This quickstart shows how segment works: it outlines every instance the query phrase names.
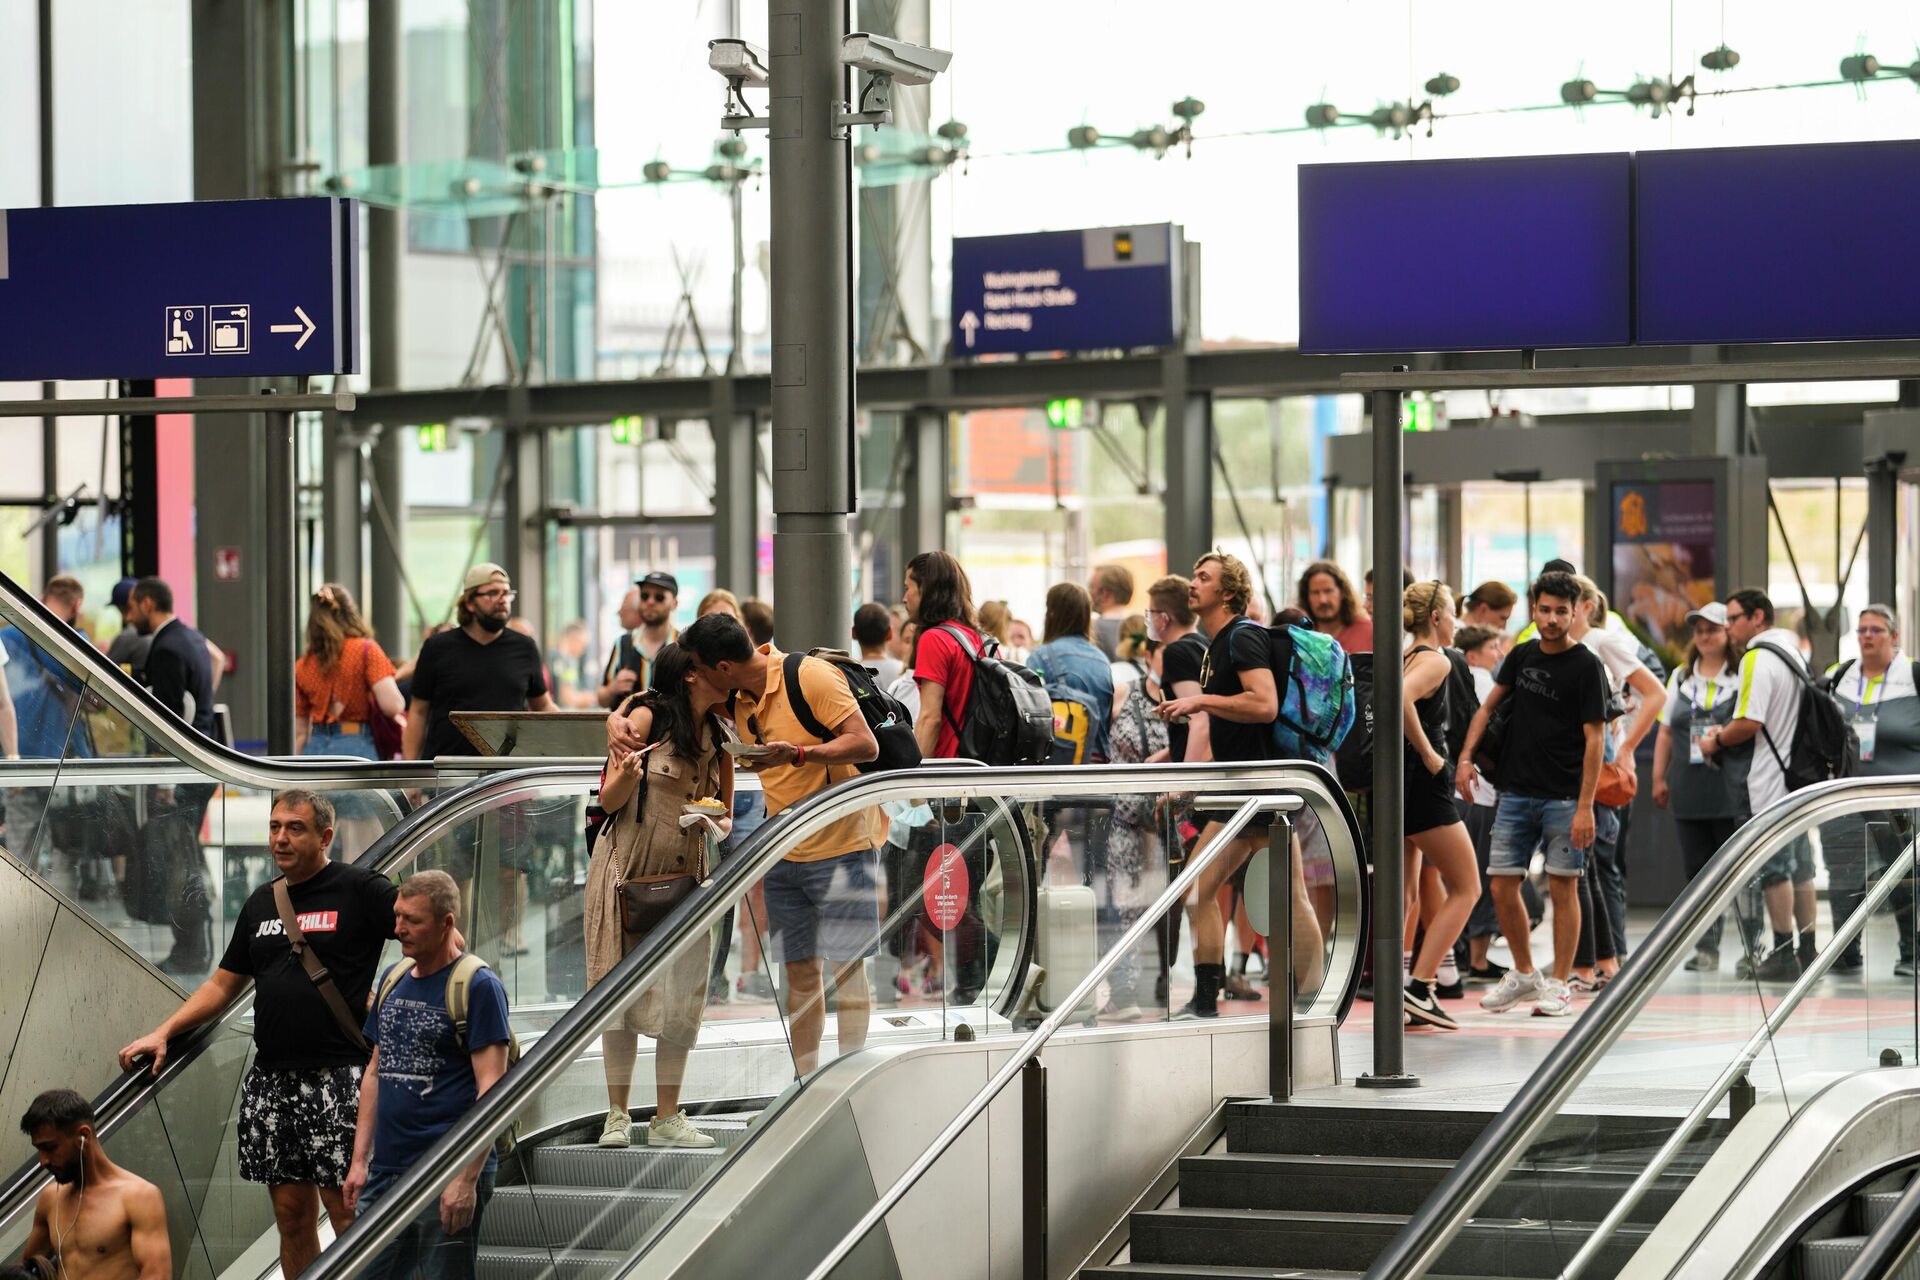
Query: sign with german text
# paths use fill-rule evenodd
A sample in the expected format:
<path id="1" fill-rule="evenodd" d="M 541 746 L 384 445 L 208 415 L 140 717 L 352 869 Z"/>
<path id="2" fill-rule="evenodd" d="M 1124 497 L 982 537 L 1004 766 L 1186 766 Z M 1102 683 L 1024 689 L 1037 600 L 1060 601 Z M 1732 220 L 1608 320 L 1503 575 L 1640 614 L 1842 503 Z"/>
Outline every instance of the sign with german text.
<path id="1" fill-rule="evenodd" d="M 1184 240 L 1175 223 L 954 239 L 949 357 L 957 360 L 986 355 L 1126 350 L 1172 346 L 1181 336 L 1180 287 Z"/>

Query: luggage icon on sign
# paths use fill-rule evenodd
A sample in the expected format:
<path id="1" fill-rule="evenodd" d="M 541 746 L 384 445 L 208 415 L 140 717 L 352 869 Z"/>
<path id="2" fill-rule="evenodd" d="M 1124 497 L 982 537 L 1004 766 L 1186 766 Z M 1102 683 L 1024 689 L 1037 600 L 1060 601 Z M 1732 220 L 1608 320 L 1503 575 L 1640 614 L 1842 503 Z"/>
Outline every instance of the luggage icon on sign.
<path id="1" fill-rule="evenodd" d="M 243 304 L 209 306 L 210 351 L 216 355 L 247 354 L 250 347 L 250 307 Z"/>

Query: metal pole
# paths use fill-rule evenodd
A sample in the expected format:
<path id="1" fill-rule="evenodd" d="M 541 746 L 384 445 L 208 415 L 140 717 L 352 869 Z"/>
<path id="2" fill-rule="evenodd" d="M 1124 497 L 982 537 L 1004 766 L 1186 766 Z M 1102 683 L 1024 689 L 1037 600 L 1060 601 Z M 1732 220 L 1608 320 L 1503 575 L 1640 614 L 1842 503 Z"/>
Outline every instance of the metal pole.
<path id="1" fill-rule="evenodd" d="M 1292 1058 L 1294 1010 L 1292 947 L 1293 879 L 1293 822 L 1289 815 L 1277 815 L 1269 833 L 1268 860 L 1268 978 L 1270 1007 L 1269 1024 L 1269 1091 L 1274 1101 L 1290 1101 L 1293 1084 Z"/>
<path id="2" fill-rule="evenodd" d="M 1046 1068 L 1036 1056 L 1022 1067 L 1022 1232 L 1023 1280 L 1048 1280 L 1048 1118 Z"/>
<path id="3" fill-rule="evenodd" d="M 408 618 L 402 569 L 406 555 L 405 433 L 397 423 L 384 423 L 371 449 L 371 476 L 392 523 L 370 512 L 369 603 L 371 616 L 387 647 L 397 654 L 405 648 Z M 397 389 L 402 385 L 402 277 L 406 215 L 402 209 L 387 210 L 367 205 L 369 378 L 372 388 Z M 401 4 L 372 4 L 368 10 L 368 162 L 374 166 L 398 166 L 402 159 L 405 98 Z M 395 187 L 403 191 L 405 185 L 396 176 Z"/>
<path id="4" fill-rule="evenodd" d="M 39 205 L 49 208 L 55 205 L 53 0 L 38 0 L 36 20 L 38 95 L 38 165 Z M 58 497 L 58 437 L 55 418 L 49 415 L 41 418 L 42 467 L 42 495 L 50 502 Z M 39 580 L 43 582 L 60 572 L 57 523 L 50 521 L 40 530 L 41 560 Z M 57 384 L 45 381 L 42 385 L 42 399 L 50 401 L 57 397 Z"/>
<path id="5" fill-rule="evenodd" d="M 731 308 L 730 313 L 730 349 L 725 369 L 728 376 L 744 372 L 745 323 L 744 312 L 744 283 L 746 272 L 744 221 L 743 181 L 737 173 L 727 183 L 732 235 Z"/>
<path id="6" fill-rule="evenodd" d="M 1371 423 L 1374 469 L 1372 495 L 1375 607 L 1373 615 L 1373 679 L 1374 715 L 1372 809 L 1374 1023 L 1373 1028 L 1374 1069 L 1356 1080 L 1361 1087 L 1414 1087 L 1421 1082 L 1404 1068 L 1402 961 L 1403 882 L 1402 843 L 1404 784 L 1401 718 L 1402 686 L 1400 610 L 1397 605 L 1403 568 L 1403 443 L 1400 424 L 1401 396 L 1388 390 L 1371 394 Z"/>
<path id="7" fill-rule="evenodd" d="M 846 128 L 834 125 L 835 114 L 851 95 L 838 50 L 849 28 L 846 0 L 769 0 L 770 141 L 772 312 L 772 448 L 774 527 L 774 597 L 783 647 L 797 652 L 815 646 L 843 646 L 852 611 L 854 397 L 851 158 Z"/>
<path id="8" fill-rule="evenodd" d="M 297 507 L 293 414 L 277 408 L 260 414 L 265 430 L 266 495 L 265 600 L 267 609 L 265 659 L 266 712 L 264 716 L 269 755 L 285 757 L 293 754 L 294 668 L 296 649 L 298 595 L 296 588 L 295 522 Z"/>

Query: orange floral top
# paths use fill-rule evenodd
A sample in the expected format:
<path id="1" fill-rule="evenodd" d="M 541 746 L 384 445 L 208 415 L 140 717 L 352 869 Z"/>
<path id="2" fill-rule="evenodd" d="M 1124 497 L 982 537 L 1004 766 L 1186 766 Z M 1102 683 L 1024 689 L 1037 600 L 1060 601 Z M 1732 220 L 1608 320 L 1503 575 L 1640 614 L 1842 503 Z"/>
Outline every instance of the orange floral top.
<path id="1" fill-rule="evenodd" d="M 389 658 L 377 644 L 364 638 L 349 638 L 339 659 L 331 669 L 323 669 L 317 657 L 306 653 L 296 663 L 296 714 L 316 725 L 344 721 L 365 723 L 371 720 L 375 709 L 371 689 L 379 680 L 394 676 L 395 669 Z M 335 702 L 342 705 L 337 716 L 328 713 Z"/>

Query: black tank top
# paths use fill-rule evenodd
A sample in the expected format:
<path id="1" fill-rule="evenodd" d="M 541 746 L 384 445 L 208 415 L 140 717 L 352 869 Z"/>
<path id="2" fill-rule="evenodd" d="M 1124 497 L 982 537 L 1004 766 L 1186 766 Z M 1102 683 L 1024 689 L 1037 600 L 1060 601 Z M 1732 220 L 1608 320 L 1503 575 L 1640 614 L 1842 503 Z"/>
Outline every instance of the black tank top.
<path id="1" fill-rule="evenodd" d="M 1449 724 L 1449 702 L 1447 681 L 1443 680 L 1433 692 L 1415 702 L 1416 716 L 1432 748 L 1443 757 L 1450 755 L 1447 739 Z M 1425 767 L 1410 741 L 1405 744 L 1406 758 L 1410 765 L 1424 773 Z M 1404 656 L 1403 667 L 1415 656 L 1423 652 L 1440 652 L 1432 646 L 1416 645 Z"/>

